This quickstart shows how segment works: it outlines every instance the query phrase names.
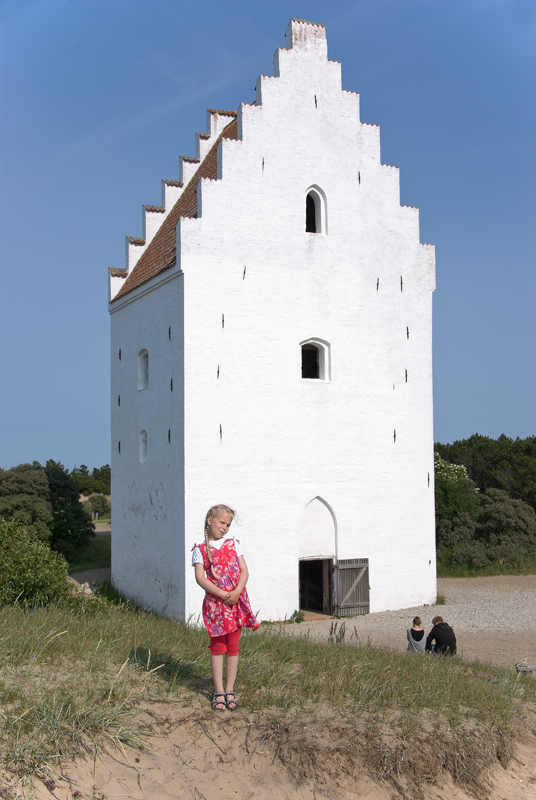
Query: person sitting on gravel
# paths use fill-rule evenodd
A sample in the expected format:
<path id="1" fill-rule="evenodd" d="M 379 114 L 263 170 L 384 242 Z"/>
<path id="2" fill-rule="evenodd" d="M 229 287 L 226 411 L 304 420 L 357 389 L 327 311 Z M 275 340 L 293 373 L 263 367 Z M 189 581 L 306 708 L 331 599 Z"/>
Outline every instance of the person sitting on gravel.
<path id="1" fill-rule="evenodd" d="M 439 655 L 449 655 L 451 656 L 456 654 L 456 637 L 453 630 L 448 624 L 444 622 L 442 616 L 435 616 L 432 621 L 433 626 L 426 639 L 426 651 L 435 653 Z M 435 639 L 435 647 L 433 643 Z"/>
<path id="2" fill-rule="evenodd" d="M 425 652 L 426 639 L 424 631 L 421 626 L 421 619 L 417 615 L 413 620 L 412 628 L 408 629 L 407 633 L 408 644 L 407 651 L 421 654 Z"/>

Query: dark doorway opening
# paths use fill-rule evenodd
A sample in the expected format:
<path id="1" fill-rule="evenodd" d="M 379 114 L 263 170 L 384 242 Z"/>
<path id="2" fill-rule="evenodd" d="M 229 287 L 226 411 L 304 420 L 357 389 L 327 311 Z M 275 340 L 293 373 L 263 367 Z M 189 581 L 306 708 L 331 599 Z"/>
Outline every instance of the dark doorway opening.
<path id="1" fill-rule="evenodd" d="M 299 565 L 300 609 L 331 615 L 333 611 L 333 559 L 315 559 L 313 560 L 300 560 Z"/>
<path id="2" fill-rule="evenodd" d="M 319 367 L 319 349 L 315 346 L 311 344 L 306 344 L 301 347 L 302 357 L 302 379 L 319 379 L 320 374 Z"/>

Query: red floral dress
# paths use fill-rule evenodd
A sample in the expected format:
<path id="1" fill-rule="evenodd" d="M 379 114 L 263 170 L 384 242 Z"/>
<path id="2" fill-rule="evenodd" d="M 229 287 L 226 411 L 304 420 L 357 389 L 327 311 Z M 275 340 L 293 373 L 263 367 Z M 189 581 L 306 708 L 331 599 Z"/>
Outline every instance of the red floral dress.
<path id="1" fill-rule="evenodd" d="M 244 588 L 237 603 L 231 606 L 224 603 L 223 599 L 207 592 L 204 599 L 202 609 L 203 619 L 208 632 L 211 637 L 221 636 L 230 633 L 244 626 L 255 629 L 260 626 L 252 611 L 246 589 Z M 240 568 L 233 538 L 224 541 L 219 549 L 211 548 L 212 566 L 207 555 L 206 544 L 197 545 L 203 557 L 203 566 L 208 580 L 220 588 L 231 591 L 238 585 L 240 574 Z M 213 574 L 213 565 L 219 577 Z"/>

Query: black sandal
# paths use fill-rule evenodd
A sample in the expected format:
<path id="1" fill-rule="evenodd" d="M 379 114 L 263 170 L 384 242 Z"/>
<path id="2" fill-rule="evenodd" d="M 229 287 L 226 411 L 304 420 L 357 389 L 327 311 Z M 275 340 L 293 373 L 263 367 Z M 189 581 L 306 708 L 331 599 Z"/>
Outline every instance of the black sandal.
<path id="1" fill-rule="evenodd" d="M 229 691 L 225 692 L 226 704 L 227 709 L 232 712 L 238 709 L 240 705 L 239 699 L 237 697 L 235 691 Z M 230 695 L 231 699 L 227 700 Z"/>
<path id="2" fill-rule="evenodd" d="M 228 708 L 226 701 L 226 693 L 222 692 L 214 692 L 212 697 L 211 704 L 211 708 L 216 711 L 223 712 Z M 219 697 L 224 697 L 224 700 L 218 700 Z"/>

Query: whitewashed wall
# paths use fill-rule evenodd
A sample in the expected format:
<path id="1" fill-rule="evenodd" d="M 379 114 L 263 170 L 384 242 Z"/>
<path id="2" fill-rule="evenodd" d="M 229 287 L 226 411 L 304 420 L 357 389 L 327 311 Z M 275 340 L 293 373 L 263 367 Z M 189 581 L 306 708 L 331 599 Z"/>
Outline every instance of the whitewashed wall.
<path id="1" fill-rule="evenodd" d="M 165 273 L 162 280 L 141 288 L 112 305 L 112 463 L 112 581 L 121 592 L 143 605 L 169 616 L 184 617 L 184 499 L 182 325 L 182 278 L 176 269 Z M 138 390 L 138 353 L 144 349 L 148 350 L 149 360 L 148 388 Z M 141 430 L 147 430 L 147 460 L 140 463 L 139 436 Z"/>
<path id="2" fill-rule="evenodd" d="M 339 64 L 327 61 L 324 28 L 293 22 L 286 42 L 294 47 L 275 53 L 275 77 L 259 78 L 256 106 L 240 106 L 238 118 L 240 140 L 220 143 L 219 180 L 200 182 L 198 218 L 178 221 L 178 266 L 184 274 L 184 455 L 166 442 L 152 450 L 150 427 L 147 465 L 114 458 L 114 579 L 122 585 L 128 580 L 149 605 L 188 616 L 199 613 L 202 597 L 189 564 L 192 544 L 201 541 L 204 513 L 212 503 L 223 502 L 237 508 L 241 527 L 234 530 L 244 547 L 251 574 L 249 588 L 252 604 L 264 620 L 289 616 L 298 606 L 298 560 L 323 550 L 316 531 L 309 555 L 300 541 L 300 521 L 306 505 L 319 496 L 333 511 L 337 557 L 370 559 L 371 612 L 432 602 L 436 593 L 435 566 L 432 401 L 432 293 L 435 283 L 433 247 L 419 244 L 418 210 L 399 206 L 398 169 L 380 164 L 379 128 L 359 123 L 359 96 L 341 90 Z M 167 430 L 169 355 L 159 336 L 159 320 L 179 317 L 182 300 L 176 279 L 113 313 L 113 350 L 118 348 L 120 336 L 131 341 L 133 354 L 143 347 L 154 353 L 154 398 L 145 410 L 153 425 Z M 330 381 L 302 381 L 300 343 L 312 337 L 330 343 Z M 144 492 L 146 497 L 157 486 L 166 486 L 165 512 L 157 520 L 146 499 L 139 512 L 149 524 L 145 538 L 130 539 L 129 506 Z M 319 187 L 326 199 L 327 234 L 305 233 L 305 196 L 311 186 Z M 184 464 L 184 540 L 180 556 L 175 552 L 183 497 L 170 496 L 182 481 Z M 113 415 L 113 439 L 128 420 L 122 408 Z M 133 430 L 144 422 L 141 403 L 132 420 Z M 326 525 L 326 548 L 333 549 L 333 529 Z M 118 536 L 117 514 L 125 521 Z"/>

